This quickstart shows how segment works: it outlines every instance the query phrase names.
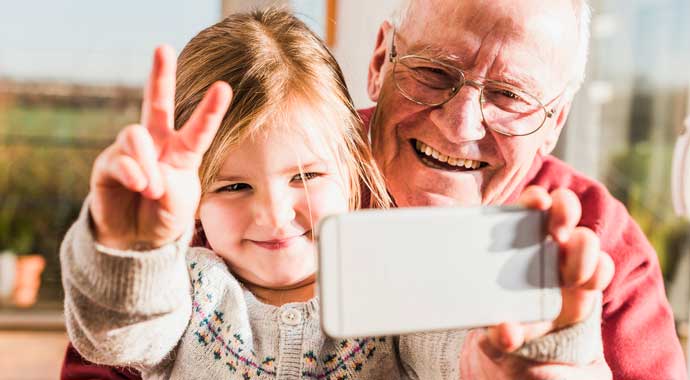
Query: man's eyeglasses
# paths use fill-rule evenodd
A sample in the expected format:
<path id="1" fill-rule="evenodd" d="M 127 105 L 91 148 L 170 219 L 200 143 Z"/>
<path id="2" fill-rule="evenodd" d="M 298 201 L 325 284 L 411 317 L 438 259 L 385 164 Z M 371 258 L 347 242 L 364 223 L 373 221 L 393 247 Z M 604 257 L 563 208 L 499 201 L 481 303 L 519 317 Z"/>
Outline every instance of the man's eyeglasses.
<path id="1" fill-rule="evenodd" d="M 479 100 L 482 117 L 485 125 L 497 132 L 509 136 L 523 136 L 532 134 L 541 128 L 548 118 L 552 118 L 555 113 L 555 109 L 549 109 L 536 97 L 517 87 L 506 83 L 489 80 L 476 81 L 467 79 L 464 71 L 452 65 L 427 57 L 415 55 L 407 55 L 398 57 L 395 45 L 395 30 L 394 28 L 389 52 L 389 60 L 393 65 L 393 80 L 400 93 L 409 100 L 420 105 L 433 106 L 440 106 L 451 100 L 467 84 L 480 90 Z M 546 104 L 553 103 L 560 95 Z"/>

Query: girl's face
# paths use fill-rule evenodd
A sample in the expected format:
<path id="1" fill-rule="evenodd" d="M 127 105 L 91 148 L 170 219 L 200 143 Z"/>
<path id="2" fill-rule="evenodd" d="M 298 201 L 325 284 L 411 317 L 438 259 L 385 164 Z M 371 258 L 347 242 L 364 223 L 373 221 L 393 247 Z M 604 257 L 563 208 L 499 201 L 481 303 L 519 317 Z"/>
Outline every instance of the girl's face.
<path id="1" fill-rule="evenodd" d="M 325 149 L 306 143 L 302 134 L 279 131 L 269 126 L 267 132 L 245 140 L 230 150 L 217 176 L 200 203 L 199 214 L 203 228 L 211 248 L 224 259 L 233 273 L 243 280 L 259 286 L 273 288 L 290 287 L 315 274 L 317 264 L 313 229 L 323 216 L 347 211 L 349 194 L 343 177 L 339 172 L 335 158 Z M 301 113 L 300 120 L 317 120 Z"/>

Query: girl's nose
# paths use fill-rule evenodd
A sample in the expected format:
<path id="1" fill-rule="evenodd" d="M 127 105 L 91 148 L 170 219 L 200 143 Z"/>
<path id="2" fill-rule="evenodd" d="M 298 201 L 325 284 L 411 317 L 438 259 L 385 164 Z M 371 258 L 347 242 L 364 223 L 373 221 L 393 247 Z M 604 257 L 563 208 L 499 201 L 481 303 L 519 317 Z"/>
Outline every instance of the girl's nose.
<path id="1" fill-rule="evenodd" d="M 296 218 L 294 203 L 289 195 L 284 193 L 282 194 L 274 192 L 265 195 L 262 199 L 255 203 L 255 223 L 260 226 L 275 228 L 279 228 L 284 226 Z"/>

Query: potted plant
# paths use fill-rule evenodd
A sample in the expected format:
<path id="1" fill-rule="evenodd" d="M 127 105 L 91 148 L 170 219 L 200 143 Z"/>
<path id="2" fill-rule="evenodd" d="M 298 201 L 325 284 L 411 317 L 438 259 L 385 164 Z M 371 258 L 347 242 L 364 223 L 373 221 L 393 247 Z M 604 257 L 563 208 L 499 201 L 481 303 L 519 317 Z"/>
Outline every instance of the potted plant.
<path id="1" fill-rule="evenodd" d="M 4 196 L 0 205 L 0 304 L 8 304 L 20 307 L 29 307 L 36 303 L 40 282 L 40 277 L 45 267 L 45 259 L 40 255 L 31 253 L 33 244 L 33 228 L 29 216 L 20 209 L 20 199 L 15 195 Z"/>

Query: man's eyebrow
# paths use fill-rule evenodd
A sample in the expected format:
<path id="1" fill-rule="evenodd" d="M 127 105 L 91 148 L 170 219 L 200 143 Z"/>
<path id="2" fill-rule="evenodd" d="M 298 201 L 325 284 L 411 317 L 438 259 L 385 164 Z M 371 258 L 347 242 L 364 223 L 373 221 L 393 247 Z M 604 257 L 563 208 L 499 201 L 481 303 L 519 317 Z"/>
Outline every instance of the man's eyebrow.
<path id="1" fill-rule="evenodd" d="M 502 72 L 499 76 L 495 78 L 491 78 L 491 80 L 503 82 L 507 83 L 516 87 L 541 100 L 542 92 L 537 80 L 531 76 L 527 74 L 515 72 Z"/>
<path id="2" fill-rule="evenodd" d="M 441 47 L 427 44 L 412 44 L 406 54 L 425 56 L 440 61 L 458 68 L 462 70 L 467 70 L 467 65 L 465 57 L 460 56 L 449 51 Z M 503 82 L 514 86 L 534 96 L 540 98 L 542 95 L 538 81 L 533 77 L 529 75 L 516 72 L 502 72 L 499 76 L 486 78 L 498 82 Z"/>
<path id="3" fill-rule="evenodd" d="M 462 57 L 447 50 L 441 47 L 425 44 L 412 44 L 406 54 L 423 56 L 438 60 L 456 66 L 463 70 L 465 61 Z"/>

